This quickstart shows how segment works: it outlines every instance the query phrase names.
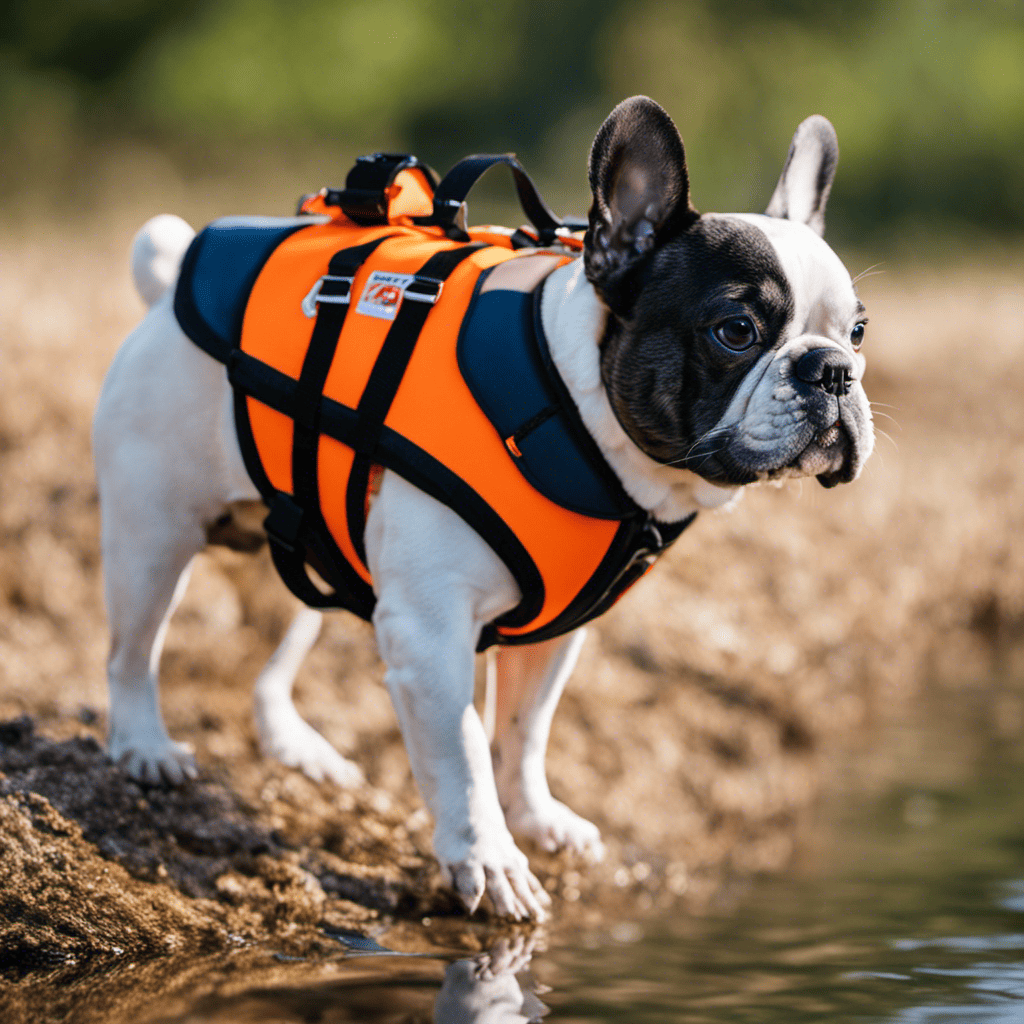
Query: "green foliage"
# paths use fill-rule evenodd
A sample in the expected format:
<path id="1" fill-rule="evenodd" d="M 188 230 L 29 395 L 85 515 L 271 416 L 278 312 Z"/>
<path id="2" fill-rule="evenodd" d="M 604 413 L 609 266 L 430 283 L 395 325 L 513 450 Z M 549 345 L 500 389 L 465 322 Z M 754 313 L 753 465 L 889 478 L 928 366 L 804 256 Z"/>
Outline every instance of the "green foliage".
<path id="1" fill-rule="evenodd" d="M 292 0 L 73 0 L 46 6 L 13 0 L 0 24 L 0 123 L 54 122 L 108 138 L 141 137 L 182 150 L 229 144 L 250 152 L 268 142 L 293 147 L 330 143 L 342 150 L 411 147 L 440 168 L 466 151 L 512 148 L 548 172 L 546 186 L 579 199 L 585 148 L 610 105 L 627 95 L 645 91 L 668 108 L 685 136 L 697 208 L 758 208 L 767 198 L 795 124 L 811 112 L 825 113 L 838 128 L 843 159 L 832 205 L 832 225 L 855 241 L 896 233 L 908 224 L 955 224 L 997 232 L 1024 231 L 1024 22 L 1020 0 L 983 0 L 971 6 L 938 0 L 615 0 L 455 0 L 446 4 L 420 0 Z"/>
<path id="2" fill-rule="evenodd" d="M 484 96 L 496 94 L 504 76 L 481 74 L 490 63 L 500 68 L 514 65 L 520 40 L 510 0 L 466 0 L 449 7 L 412 0 L 351 0 L 343 5 L 331 0 L 283 3 L 272 0 L 227 0 L 209 7 L 188 29 L 162 35 L 147 52 L 145 64 L 136 69 L 137 109 L 144 119 L 169 130 L 227 131 L 233 134 L 320 132 L 330 135 L 364 133 L 372 122 L 376 131 L 390 136 L 411 116 L 451 103 L 467 89 Z"/>
<path id="3" fill-rule="evenodd" d="M 23 70 L 59 69 L 86 83 L 99 84 L 115 79 L 124 73 L 138 53 L 153 37 L 187 20 L 200 5 L 199 0 L 178 0 L 173 4 L 150 0 L 64 0 L 57 4 L 42 5 L 31 0 L 11 0 L 4 8 L 0 23 L 0 47 L 16 55 Z"/>
<path id="4" fill-rule="evenodd" d="M 1017 2 L 950 5 L 938 0 L 891 0 L 883 5 L 821 5 L 831 16 L 796 21 L 791 15 L 806 4 L 761 2 L 700 5 L 651 0 L 620 13 L 618 24 L 608 25 L 608 47 L 617 47 L 619 59 L 610 62 L 608 92 L 643 91 L 659 98 L 685 128 L 697 206 L 704 194 L 723 208 L 754 204 L 781 160 L 791 131 L 805 115 L 824 112 L 837 127 L 842 154 L 839 180 L 830 212 L 851 235 L 863 235 L 880 223 L 894 229 L 902 222 L 933 218 L 973 223 L 994 229 L 1024 229 L 1024 31 Z M 738 15 L 731 21 L 722 16 L 730 9 Z"/>

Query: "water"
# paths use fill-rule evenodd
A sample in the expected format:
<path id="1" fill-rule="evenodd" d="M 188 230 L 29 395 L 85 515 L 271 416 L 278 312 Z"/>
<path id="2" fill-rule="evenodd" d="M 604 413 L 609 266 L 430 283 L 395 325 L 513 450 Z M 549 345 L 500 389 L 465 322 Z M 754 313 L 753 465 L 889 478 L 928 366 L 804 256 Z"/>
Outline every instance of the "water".
<path id="1" fill-rule="evenodd" d="M 266 963 L 210 988 L 196 983 L 192 1000 L 179 989 L 160 1002 L 112 1017 L 82 1016 L 106 1024 L 338 1024 L 351 1021 L 403 1024 L 429 1020 L 453 1024 L 546 1021 L 718 1024 L 722 1022 L 864 1024 L 1024 1024 L 1024 746 L 995 740 L 958 720 L 952 730 L 937 730 L 922 747 L 920 729 L 891 737 L 884 747 L 898 756 L 880 774 L 899 783 L 856 782 L 837 802 L 807 863 L 788 878 L 759 880 L 731 893 L 717 911 L 703 918 L 621 921 L 600 932 L 561 937 L 531 959 L 527 947 L 499 948 L 489 962 L 386 955 L 373 948 L 353 948 L 349 957 L 328 964 Z"/>
<path id="2" fill-rule="evenodd" d="M 726 912 L 703 920 L 666 922 L 639 934 L 624 928 L 621 941 L 554 952 L 554 991 L 545 998 L 557 1009 L 551 1018 L 578 1021 L 699 1022 L 932 1024 L 1024 1024 L 1024 747 L 990 738 L 984 707 L 980 722 L 963 708 L 898 731 L 883 740 L 895 763 L 884 775 L 900 779 L 865 801 L 864 786 L 852 785 L 834 808 L 817 856 L 798 876 L 757 882 Z"/>

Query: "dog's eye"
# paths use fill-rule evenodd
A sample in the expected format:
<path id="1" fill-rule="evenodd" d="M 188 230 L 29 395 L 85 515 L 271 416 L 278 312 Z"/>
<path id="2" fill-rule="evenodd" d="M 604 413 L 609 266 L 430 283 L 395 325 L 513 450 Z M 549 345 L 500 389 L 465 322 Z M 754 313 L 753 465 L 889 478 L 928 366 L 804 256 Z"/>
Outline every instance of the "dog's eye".
<path id="1" fill-rule="evenodd" d="M 866 323 L 861 322 L 856 324 L 851 333 L 851 342 L 855 350 L 859 350 L 864 340 Z"/>
<path id="2" fill-rule="evenodd" d="M 720 344 L 733 351 L 742 351 L 751 347 L 758 339 L 758 329 L 748 316 L 736 316 L 725 320 L 716 325 L 712 329 L 713 336 Z"/>

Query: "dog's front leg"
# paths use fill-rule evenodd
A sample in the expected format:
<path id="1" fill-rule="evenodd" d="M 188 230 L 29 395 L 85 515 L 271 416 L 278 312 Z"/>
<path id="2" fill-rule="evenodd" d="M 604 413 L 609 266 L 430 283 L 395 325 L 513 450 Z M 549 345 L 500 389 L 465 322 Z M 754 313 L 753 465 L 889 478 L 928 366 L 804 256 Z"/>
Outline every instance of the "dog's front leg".
<path id="1" fill-rule="evenodd" d="M 598 829 L 551 795 L 546 778 L 545 759 L 551 723 L 559 699 L 576 662 L 586 634 L 582 628 L 571 635 L 520 647 L 507 647 L 488 652 L 493 661 L 488 673 L 488 685 L 494 688 L 494 757 L 496 781 L 509 828 L 513 833 L 530 837 L 550 852 L 564 847 L 597 861 L 605 853 Z"/>
<path id="2" fill-rule="evenodd" d="M 435 819 L 434 848 L 443 871 L 472 913 L 486 892 L 499 915 L 542 919 L 550 901 L 509 832 L 499 802 L 485 729 L 474 707 L 474 649 L 483 624 L 517 602 L 517 591 L 506 569 L 477 535 L 454 513 L 392 474 L 386 474 L 366 526 L 367 553 L 379 597 L 373 618 L 381 654 L 388 667 L 386 679 L 420 791 Z"/>

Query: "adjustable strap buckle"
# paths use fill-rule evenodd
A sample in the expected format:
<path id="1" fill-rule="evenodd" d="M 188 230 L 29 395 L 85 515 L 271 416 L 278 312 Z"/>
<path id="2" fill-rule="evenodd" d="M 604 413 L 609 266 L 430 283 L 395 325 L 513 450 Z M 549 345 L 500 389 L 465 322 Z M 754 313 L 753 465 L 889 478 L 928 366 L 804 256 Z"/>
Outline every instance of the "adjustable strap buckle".
<path id="1" fill-rule="evenodd" d="M 665 548 L 665 543 L 661 533 L 653 519 L 648 519 L 644 526 L 642 537 L 647 541 L 637 548 L 637 555 L 652 563 Z"/>
<path id="2" fill-rule="evenodd" d="M 349 305 L 352 287 L 354 281 L 354 277 L 333 275 L 327 274 L 317 280 L 302 301 L 301 305 L 302 311 L 307 318 L 316 319 L 318 304 L 323 303 L 341 305 Z"/>
<path id="3" fill-rule="evenodd" d="M 642 566 L 644 571 L 654 564 L 666 546 L 665 542 L 653 519 L 648 519 L 645 523 L 636 547 L 620 576 L 620 578 L 632 569 L 638 566 Z"/>
<path id="4" fill-rule="evenodd" d="M 404 291 L 404 299 L 432 304 L 437 302 L 443 290 L 444 280 L 423 276 L 415 276 L 413 280 L 407 285 Z"/>

